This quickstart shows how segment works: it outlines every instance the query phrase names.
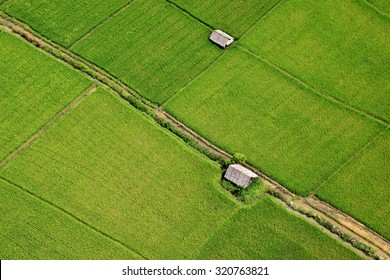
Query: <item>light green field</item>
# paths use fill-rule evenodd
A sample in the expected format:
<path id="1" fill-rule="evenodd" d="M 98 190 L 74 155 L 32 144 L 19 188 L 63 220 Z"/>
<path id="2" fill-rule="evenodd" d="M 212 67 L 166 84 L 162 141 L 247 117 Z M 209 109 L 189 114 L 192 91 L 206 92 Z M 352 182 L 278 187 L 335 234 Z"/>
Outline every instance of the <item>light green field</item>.
<path id="1" fill-rule="evenodd" d="M 239 152 L 246 155 L 249 162 L 265 172 L 293 191 L 306 195 L 318 184 L 325 179 L 360 147 L 366 143 L 383 128 L 378 124 L 338 106 L 297 85 L 275 70 L 264 64 L 253 55 L 239 49 L 232 48 L 200 77 L 176 95 L 164 106 L 168 111 L 205 137 L 231 153 Z"/>
<path id="2" fill-rule="evenodd" d="M 0 223 L 1 227 L 0 242 L 1 246 L 0 253 L 0 259 L 117 259 L 140 259 L 140 257 L 131 251 L 100 234 L 99 234 L 50 205 L 39 200 L 2 180 L 0 180 Z"/>
<path id="3" fill-rule="evenodd" d="M 105 23 L 97 29 L 88 37 L 77 44 L 72 50 L 105 69 L 136 90 L 145 97 L 157 103 L 161 103 L 194 78 L 222 53 L 220 49 L 208 41 L 210 31 L 204 26 L 164 0 L 135 0 L 129 7 Z"/>
<path id="4" fill-rule="evenodd" d="M 85 100 L 73 111 L 50 130 L 0 173 L 4 177 L 48 200 L 102 231 L 135 249 L 147 258 L 179 259 L 188 257 L 197 246 L 204 241 L 216 226 L 230 216 L 236 205 L 224 196 L 219 189 L 221 171 L 219 167 L 178 140 L 112 95 L 100 89 Z"/>
<path id="5" fill-rule="evenodd" d="M 321 186 L 317 194 L 320 198 L 330 203 L 345 212 L 355 217 L 388 239 L 390 239 L 390 210 L 389 206 L 390 196 L 389 186 L 390 170 L 390 134 L 388 130 L 383 134 L 364 151 L 351 161 L 341 170 L 327 181 L 325 185 Z"/>
<path id="6" fill-rule="evenodd" d="M 367 0 L 367 2 L 373 5 L 380 10 L 385 13 L 390 14 L 390 1 L 386 0 Z"/>
<path id="7" fill-rule="evenodd" d="M 59 1 L 41 0 L 28 1 L 24 0 L 9 0 L 0 7 L 0 9 L 28 24 L 36 30 L 50 39 L 66 47 L 67 47 L 76 41 L 91 29 L 123 6 L 132 1 L 130 0 L 85 0 L 81 1 L 63 0 Z"/>
<path id="8" fill-rule="evenodd" d="M 240 209 L 220 230 L 216 232 L 200 250 L 196 258 L 201 259 L 282 259 L 290 260 L 301 259 L 361 259 L 361 256 L 353 252 L 338 241 L 313 225 L 308 223 L 302 219 L 288 212 L 284 208 L 267 197 L 253 207 Z"/>
<path id="9" fill-rule="evenodd" d="M 83 91 L 91 82 L 71 69 L 47 56 L 21 40 L 5 32 L 0 30 L 0 124 L 1 128 L 0 139 L 0 160 L 6 156 L 26 140 L 36 131 L 49 121 L 53 116 L 67 105 Z"/>
<path id="10" fill-rule="evenodd" d="M 235 37 L 239 37 L 246 31 L 278 2 L 281 0 L 257 0 L 235 1 L 221 0 L 217 1 L 209 0 L 204 1 L 182 0 L 174 0 L 172 1 L 198 18 L 217 29 L 220 29 Z"/>
<path id="11" fill-rule="evenodd" d="M 390 101 L 389 97 L 390 87 L 389 79 L 390 73 L 390 22 L 389 18 L 376 12 L 363 1 L 343 0 L 325 0 L 321 1 L 299 0 L 283 1 L 274 11 L 264 18 L 248 33 L 239 42 L 257 54 L 282 67 L 323 92 L 360 109 L 388 121 L 390 120 Z"/>

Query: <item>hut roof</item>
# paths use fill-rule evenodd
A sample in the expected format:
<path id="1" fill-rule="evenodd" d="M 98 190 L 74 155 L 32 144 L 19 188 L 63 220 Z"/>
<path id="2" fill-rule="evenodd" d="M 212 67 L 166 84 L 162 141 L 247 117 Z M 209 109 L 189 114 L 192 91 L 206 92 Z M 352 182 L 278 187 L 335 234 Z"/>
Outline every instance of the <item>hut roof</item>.
<path id="1" fill-rule="evenodd" d="M 244 167 L 239 164 L 231 164 L 233 165 L 229 165 L 224 177 L 228 180 L 238 185 L 243 187 L 247 187 L 253 180 L 259 176 L 250 170 Z"/>
<path id="2" fill-rule="evenodd" d="M 225 48 L 231 44 L 234 40 L 234 38 L 226 33 L 220 30 L 213 30 L 213 31 L 210 36 L 209 39 L 213 42 L 224 48 Z"/>

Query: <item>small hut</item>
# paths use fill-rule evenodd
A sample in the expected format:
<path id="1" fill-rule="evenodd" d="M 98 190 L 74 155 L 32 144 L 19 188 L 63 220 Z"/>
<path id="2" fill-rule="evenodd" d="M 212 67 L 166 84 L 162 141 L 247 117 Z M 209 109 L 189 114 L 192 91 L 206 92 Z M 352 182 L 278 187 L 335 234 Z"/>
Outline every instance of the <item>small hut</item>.
<path id="1" fill-rule="evenodd" d="M 209 38 L 209 40 L 216 44 L 225 49 L 227 47 L 230 45 L 234 42 L 234 38 L 226 33 L 220 30 L 213 30 Z"/>
<path id="2" fill-rule="evenodd" d="M 231 166 L 230 164 L 224 176 L 224 178 L 235 184 L 244 188 L 248 187 L 258 176 L 255 173 L 239 164 L 232 164 Z"/>

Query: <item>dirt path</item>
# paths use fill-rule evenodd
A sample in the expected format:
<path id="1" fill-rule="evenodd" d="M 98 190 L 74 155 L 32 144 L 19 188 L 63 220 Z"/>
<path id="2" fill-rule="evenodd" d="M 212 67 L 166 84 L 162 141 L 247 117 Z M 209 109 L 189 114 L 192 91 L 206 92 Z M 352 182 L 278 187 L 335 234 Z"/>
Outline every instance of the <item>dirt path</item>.
<path id="1" fill-rule="evenodd" d="M 64 117 L 83 100 L 88 96 L 93 93 L 96 89 L 96 85 L 92 84 L 86 89 L 75 99 L 66 107 L 49 120 L 49 122 L 47 123 L 30 137 L 29 139 L 18 147 L 3 160 L 1 161 L 0 166 L 0 171 L 3 169 L 20 154 L 31 145 L 44 134 L 47 130 Z"/>
<path id="2" fill-rule="evenodd" d="M 360 242 L 373 248 L 380 257 L 384 259 L 390 259 L 390 243 L 385 239 L 371 230 L 361 223 L 337 209 L 322 201 L 312 197 L 305 198 L 301 198 L 293 194 L 287 189 L 269 177 L 250 165 L 245 163 L 243 165 L 254 172 L 266 182 L 269 187 L 284 197 L 284 200 L 296 203 L 303 209 L 316 213 L 326 220 L 337 226 L 340 230 L 348 234 Z M 160 108 L 154 110 L 159 117 L 169 122 L 182 132 L 196 141 L 200 145 L 206 148 L 211 152 L 225 159 L 230 159 L 232 155 L 222 150 L 208 141 L 174 118 Z M 306 216 L 302 216 L 308 219 Z"/>
<path id="3" fill-rule="evenodd" d="M 127 86 L 111 75 L 103 70 L 59 46 L 51 42 L 46 41 L 26 26 L 12 18 L 6 18 L 0 15 L 0 24 L 10 32 L 14 33 L 35 46 L 41 49 L 50 55 L 91 78 L 101 85 L 112 90 L 120 96 L 125 98 L 130 96 L 140 101 L 150 109 L 155 111 L 160 118 L 169 122 L 183 133 L 190 137 L 201 146 L 206 148 L 214 154 L 226 159 L 231 158 L 232 156 L 211 143 L 193 131 L 170 115 L 143 98 L 135 91 Z M 280 201 L 297 202 L 303 208 L 309 211 L 314 211 L 320 214 L 326 220 L 338 226 L 343 232 L 350 233 L 356 240 L 373 248 L 380 257 L 384 259 L 390 259 L 390 245 L 389 241 L 375 233 L 362 224 L 346 214 L 315 198 L 299 198 L 274 180 L 248 164 L 243 164 L 249 169 L 259 175 L 273 191 L 279 194 L 279 198 L 284 198 Z M 78 103 L 75 99 L 76 104 L 72 104 L 57 115 L 50 122 L 7 158 L 0 166 L 0 171 L 11 160 L 14 158 L 43 134 L 47 129 L 70 111 Z M 314 220 L 303 215 L 310 223 Z"/>

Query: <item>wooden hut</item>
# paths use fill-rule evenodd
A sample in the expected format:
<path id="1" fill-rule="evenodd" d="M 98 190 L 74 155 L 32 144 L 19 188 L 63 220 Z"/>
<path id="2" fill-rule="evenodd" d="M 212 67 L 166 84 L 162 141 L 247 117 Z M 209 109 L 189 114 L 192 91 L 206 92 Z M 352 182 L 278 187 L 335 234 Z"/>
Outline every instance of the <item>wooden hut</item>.
<path id="1" fill-rule="evenodd" d="M 225 49 L 227 47 L 230 45 L 234 42 L 234 38 L 226 33 L 220 30 L 213 30 L 209 38 L 209 40 L 216 44 Z"/>
<path id="2" fill-rule="evenodd" d="M 232 164 L 231 166 L 230 164 L 224 176 L 224 178 L 235 184 L 244 188 L 245 188 L 251 184 L 258 177 L 255 173 L 239 164 Z"/>

